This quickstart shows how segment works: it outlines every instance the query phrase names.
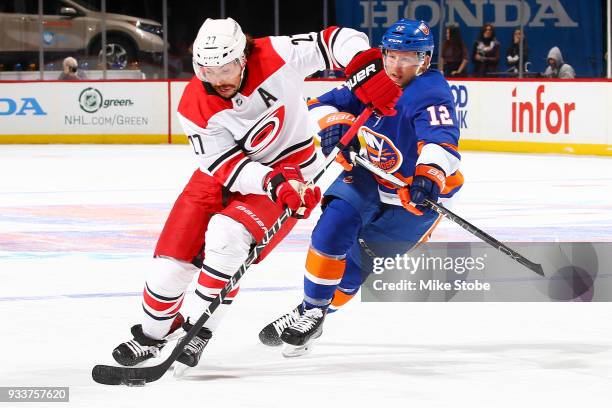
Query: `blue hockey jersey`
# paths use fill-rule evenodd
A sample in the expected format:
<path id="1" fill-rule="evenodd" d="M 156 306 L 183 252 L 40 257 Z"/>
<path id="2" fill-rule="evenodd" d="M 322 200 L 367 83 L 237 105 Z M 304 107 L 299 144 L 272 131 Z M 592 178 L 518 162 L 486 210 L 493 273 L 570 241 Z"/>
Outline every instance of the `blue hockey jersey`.
<path id="1" fill-rule="evenodd" d="M 458 169 L 461 156 L 458 151 L 459 129 L 455 114 L 454 101 L 448 84 L 440 72 L 429 70 L 414 78 L 405 88 L 396 105 L 397 115 L 379 117 L 373 114 L 359 130 L 359 134 L 365 142 L 368 159 L 377 166 L 409 183 L 414 173 L 417 164 L 436 164 L 444 170 L 447 176 L 446 186 L 440 197 L 450 197 L 463 185 L 463 178 Z M 309 102 L 309 109 L 313 110 L 319 107 L 330 106 L 342 112 L 348 112 L 356 116 L 366 108 L 345 86 L 335 89 Z M 395 188 L 378 178 L 381 201 L 391 204 L 401 205 Z"/>

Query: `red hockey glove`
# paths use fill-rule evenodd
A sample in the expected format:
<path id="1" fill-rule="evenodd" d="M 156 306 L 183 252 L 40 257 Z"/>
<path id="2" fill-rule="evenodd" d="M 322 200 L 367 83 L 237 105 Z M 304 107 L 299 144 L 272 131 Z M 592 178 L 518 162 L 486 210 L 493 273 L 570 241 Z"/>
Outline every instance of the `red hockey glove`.
<path id="1" fill-rule="evenodd" d="M 281 164 L 265 176 L 264 181 L 264 189 L 269 197 L 280 206 L 286 206 L 292 210 L 292 216 L 296 218 L 307 218 L 321 199 L 321 193 L 320 188 L 315 186 L 306 184 L 300 171 L 299 166 L 292 164 Z"/>
<path id="2" fill-rule="evenodd" d="M 410 212 L 418 216 L 423 215 L 422 206 L 426 198 L 436 203 L 440 192 L 444 189 L 446 181 L 446 175 L 438 166 L 431 164 L 419 164 L 416 167 L 412 182 L 409 187 L 404 187 L 398 190 L 398 194 L 404 208 Z"/>
<path id="3" fill-rule="evenodd" d="M 366 105 L 370 104 L 379 114 L 391 116 L 396 115 L 395 104 L 401 95 L 401 89 L 388 76 L 383 67 L 382 54 L 379 48 L 372 48 L 356 55 L 346 67 L 345 72 L 348 78 L 346 85 L 357 98 Z"/>

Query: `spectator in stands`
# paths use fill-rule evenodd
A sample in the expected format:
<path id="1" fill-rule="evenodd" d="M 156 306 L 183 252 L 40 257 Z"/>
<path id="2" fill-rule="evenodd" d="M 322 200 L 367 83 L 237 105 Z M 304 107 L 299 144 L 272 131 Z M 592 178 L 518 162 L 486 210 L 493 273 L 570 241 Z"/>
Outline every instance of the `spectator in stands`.
<path id="1" fill-rule="evenodd" d="M 523 60 L 523 71 L 525 71 L 525 64 L 527 63 L 528 55 L 528 45 L 526 37 L 522 33 L 520 28 L 517 28 L 514 32 L 513 37 L 513 41 L 511 45 L 506 52 L 506 59 L 508 67 L 510 72 L 519 72 L 520 49 L 521 35 L 523 38 L 523 52 L 522 56 Z"/>
<path id="2" fill-rule="evenodd" d="M 64 59 L 62 64 L 63 70 L 58 79 L 61 80 L 79 80 L 84 79 L 84 74 L 78 71 L 78 64 L 76 59 L 72 57 L 68 57 Z"/>
<path id="3" fill-rule="evenodd" d="M 442 46 L 441 65 L 440 69 L 446 77 L 451 77 L 464 76 L 468 60 L 468 54 L 466 46 L 463 41 L 459 27 L 456 25 L 451 25 L 446 28 L 446 39 Z"/>
<path id="4" fill-rule="evenodd" d="M 575 71 L 572 66 L 564 62 L 561 51 L 557 46 L 551 48 L 548 54 L 547 60 L 548 66 L 546 70 L 543 75 L 549 78 L 572 79 L 576 77 Z"/>
<path id="5" fill-rule="evenodd" d="M 485 23 L 482 28 L 478 39 L 474 43 L 472 53 L 472 59 L 474 66 L 474 76 L 485 76 L 489 73 L 493 73 L 498 71 L 498 66 L 500 55 L 500 44 L 495 37 L 494 26 L 489 23 Z"/>

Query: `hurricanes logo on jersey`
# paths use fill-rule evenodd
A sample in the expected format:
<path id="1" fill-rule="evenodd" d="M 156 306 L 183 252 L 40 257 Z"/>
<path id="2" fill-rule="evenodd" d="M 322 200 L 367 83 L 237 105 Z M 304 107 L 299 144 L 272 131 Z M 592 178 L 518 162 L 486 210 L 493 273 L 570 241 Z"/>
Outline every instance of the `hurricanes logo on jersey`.
<path id="1" fill-rule="evenodd" d="M 398 170 L 403 161 L 403 156 L 399 150 L 389 138 L 364 126 L 361 129 L 361 133 L 364 138 L 368 155 L 370 161 L 378 167 L 388 172 L 392 173 Z"/>
<path id="2" fill-rule="evenodd" d="M 255 123 L 247 133 L 244 138 L 240 141 L 248 154 L 252 155 L 262 151 L 272 144 L 280 133 L 284 124 L 285 112 L 284 104 L 279 107 L 273 108 Z"/>

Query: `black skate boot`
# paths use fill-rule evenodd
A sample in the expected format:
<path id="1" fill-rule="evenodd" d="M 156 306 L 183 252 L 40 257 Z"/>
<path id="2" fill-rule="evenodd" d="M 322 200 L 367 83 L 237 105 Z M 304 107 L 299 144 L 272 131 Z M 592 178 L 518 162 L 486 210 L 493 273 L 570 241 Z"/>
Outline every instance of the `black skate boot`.
<path id="1" fill-rule="evenodd" d="M 201 357 L 202 353 L 212 336 L 212 332 L 207 328 L 203 327 L 196 336 L 195 335 L 185 347 L 182 353 L 178 356 L 177 361 L 191 367 L 195 367 L 198 363 Z M 188 320 L 183 324 L 183 328 L 187 333 L 193 326 Z"/>
<path id="2" fill-rule="evenodd" d="M 132 340 L 122 343 L 114 349 L 112 353 L 113 357 L 120 365 L 127 366 L 133 366 L 147 360 L 158 356 L 160 352 L 172 335 L 184 322 L 183 316 L 179 314 L 173 322 L 169 332 L 165 339 L 159 340 L 153 339 L 145 335 L 140 324 L 136 325 L 131 328 L 131 332 L 134 337 Z"/>
<path id="3" fill-rule="evenodd" d="M 321 336 L 326 310 L 319 308 L 313 308 L 304 311 L 297 321 L 283 331 L 280 338 L 285 344 L 283 351 L 284 357 L 295 357 L 303 355 L 311 351 L 313 341 Z"/>
<path id="4" fill-rule="evenodd" d="M 303 312 L 303 307 L 300 303 L 296 308 L 275 320 L 266 326 L 260 331 L 259 336 L 260 341 L 265 345 L 270 346 L 279 346 L 283 344 L 280 336 L 283 330 L 295 323 L 302 314 Z"/>

